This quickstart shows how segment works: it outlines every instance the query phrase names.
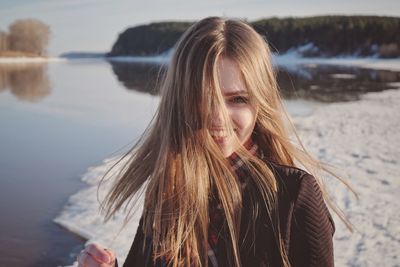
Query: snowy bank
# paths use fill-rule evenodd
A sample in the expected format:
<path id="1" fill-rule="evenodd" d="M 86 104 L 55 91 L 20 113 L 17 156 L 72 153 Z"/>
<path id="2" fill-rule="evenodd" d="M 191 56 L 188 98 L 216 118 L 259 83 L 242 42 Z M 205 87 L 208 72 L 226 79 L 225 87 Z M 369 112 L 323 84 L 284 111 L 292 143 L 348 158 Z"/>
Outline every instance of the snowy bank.
<path id="1" fill-rule="evenodd" d="M 352 56 L 344 57 L 334 57 L 330 58 L 314 57 L 301 57 L 298 51 L 295 50 L 281 55 L 274 54 L 272 58 L 274 65 L 281 67 L 285 67 L 290 69 L 299 65 L 327 65 L 350 66 L 354 66 L 362 68 L 370 69 L 385 70 L 400 71 L 400 58 L 395 58 L 385 59 L 373 57 L 364 57 L 364 58 Z"/>
<path id="2" fill-rule="evenodd" d="M 400 244 L 400 203 L 398 195 L 400 191 L 400 179 L 398 179 L 400 168 L 400 98 L 400 90 L 388 90 L 380 93 L 367 93 L 360 101 L 313 106 L 314 111 L 306 116 L 302 112 L 293 119 L 305 145 L 316 157 L 337 167 L 339 174 L 344 175 L 359 194 L 358 202 L 345 187 L 337 181 L 328 180 L 327 184 L 335 200 L 344 211 L 355 226 L 355 233 L 350 233 L 336 217 L 335 250 L 336 266 L 399 266 Z M 88 243 L 97 242 L 116 251 L 120 264 L 124 261 L 133 240 L 141 212 L 139 208 L 132 220 L 124 230 L 118 234 L 124 217 L 121 213 L 105 225 L 98 211 L 99 205 L 96 198 L 97 184 L 105 172 L 116 159 L 106 159 L 102 165 L 89 168 L 82 180 L 87 183 L 88 187 L 71 196 L 67 205 L 54 221 L 87 239 Z M 110 184 L 105 184 L 100 191 L 100 197 L 104 195 Z"/>
<path id="3" fill-rule="evenodd" d="M 122 212 L 117 214 L 108 222 L 104 224 L 104 217 L 99 211 L 100 206 L 97 197 L 97 193 L 102 200 L 111 187 L 111 181 L 105 180 L 101 187 L 97 186 L 105 173 L 116 163 L 119 157 L 112 158 L 104 160 L 102 165 L 89 168 L 87 172 L 82 177 L 82 181 L 88 184 L 88 187 L 78 192 L 70 197 L 67 205 L 62 212 L 54 221 L 72 232 L 88 240 L 87 243 L 95 242 L 103 245 L 109 248 L 115 252 L 120 263 L 124 262 L 136 232 L 143 204 L 142 200 L 139 201 L 138 208 L 135 215 L 125 228 L 121 229 L 126 215 Z M 120 169 L 126 160 L 120 162 L 114 171 Z M 71 266 L 78 266 L 76 262 Z M 77 256 L 72 254 L 70 255 L 74 258 Z"/>
<path id="4" fill-rule="evenodd" d="M 359 195 L 359 201 L 355 200 L 354 196 L 339 183 L 331 180 L 327 181 L 329 190 L 336 202 L 344 211 L 355 227 L 355 231 L 352 235 L 336 217 L 335 250 L 336 266 L 399 266 L 400 244 L 400 216 L 398 212 L 400 208 L 399 198 L 400 186 L 399 174 L 400 168 L 400 107 L 400 89 L 375 93 L 369 93 L 363 96 L 361 100 L 356 102 L 336 103 L 318 107 L 310 117 L 296 118 L 295 122 L 305 146 L 318 158 L 335 166 L 339 174 L 344 175 Z"/>
<path id="5" fill-rule="evenodd" d="M 315 58 L 303 57 L 300 56 L 297 50 L 280 55 L 274 53 L 272 57 L 274 65 L 289 69 L 298 67 L 298 65 L 329 65 L 350 66 L 354 66 L 362 68 L 385 70 L 400 71 L 400 58 L 396 58 L 386 59 L 370 57 L 366 58 L 354 57 Z M 70 58 L 66 57 L 47 57 L 49 58 L 41 57 L 34 58 L 26 57 L 4 57 L 0 57 L 0 64 L 17 63 L 40 63 L 63 62 L 74 61 L 72 62 L 87 61 L 103 61 L 127 63 L 147 63 L 163 65 L 167 65 L 174 51 L 170 50 L 165 53 L 154 56 L 125 56 L 103 57 L 95 57 L 91 58 L 85 57 L 74 57 Z"/>

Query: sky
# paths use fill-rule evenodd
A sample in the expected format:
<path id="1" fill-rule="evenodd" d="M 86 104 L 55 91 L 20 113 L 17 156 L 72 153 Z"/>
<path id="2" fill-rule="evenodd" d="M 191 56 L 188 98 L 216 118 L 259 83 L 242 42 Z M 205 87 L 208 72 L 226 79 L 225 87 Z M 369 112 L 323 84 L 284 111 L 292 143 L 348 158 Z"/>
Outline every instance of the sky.
<path id="1" fill-rule="evenodd" d="M 105 52 L 110 51 L 113 44 L 116 40 L 119 33 L 132 26 L 162 21 L 194 21 L 209 16 L 221 16 L 241 18 L 251 21 L 262 18 L 295 16 L 296 17 L 331 14 L 336 15 L 372 15 L 400 17 L 400 0 L 335 0 L 310 0 L 296 1 L 282 0 L 276 1 L 262 0 L 169 0 L 148 0 L 144 1 L 130 0 L 0 0 L 0 31 L 7 31 L 10 24 L 19 19 L 34 18 L 42 21 L 50 26 L 52 33 L 48 49 L 49 55 L 56 56 L 62 53 L 74 51 L 87 52 Z"/>

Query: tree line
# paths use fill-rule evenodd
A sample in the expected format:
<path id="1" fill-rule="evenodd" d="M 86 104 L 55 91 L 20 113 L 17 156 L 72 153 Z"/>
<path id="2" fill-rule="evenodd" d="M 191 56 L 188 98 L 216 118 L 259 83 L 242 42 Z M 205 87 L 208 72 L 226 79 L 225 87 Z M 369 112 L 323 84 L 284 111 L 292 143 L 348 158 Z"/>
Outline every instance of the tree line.
<path id="1" fill-rule="evenodd" d="M 269 41 L 280 53 L 285 52 L 292 48 L 307 44 L 312 44 L 312 47 L 304 51 L 302 56 L 332 56 L 345 55 L 368 56 L 376 55 L 380 57 L 400 57 L 400 18 L 392 17 L 366 16 L 314 16 L 316 17 L 296 18 L 284 18 L 286 19 L 273 18 L 256 21 L 252 23 L 253 27 Z"/>
<path id="2" fill-rule="evenodd" d="M 258 20 L 250 23 L 268 42 L 276 53 L 283 53 L 302 46 L 309 45 L 301 53 L 304 57 L 319 56 L 325 57 L 346 55 L 365 56 L 394 57 L 400 57 L 400 18 L 396 17 L 362 16 L 316 16 L 301 18 L 273 18 Z M 129 28 L 119 35 L 108 56 L 127 55 L 133 55 L 138 56 L 159 54 L 171 48 L 182 34 L 193 22 L 161 22 Z"/>
<path id="3" fill-rule="evenodd" d="M 43 56 L 47 53 L 46 49 L 50 39 L 51 31 L 49 26 L 39 20 L 35 19 L 20 19 L 12 23 L 8 28 L 8 32 L 0 31 L 0 55 L 20 55 L 39 56 Z"/>

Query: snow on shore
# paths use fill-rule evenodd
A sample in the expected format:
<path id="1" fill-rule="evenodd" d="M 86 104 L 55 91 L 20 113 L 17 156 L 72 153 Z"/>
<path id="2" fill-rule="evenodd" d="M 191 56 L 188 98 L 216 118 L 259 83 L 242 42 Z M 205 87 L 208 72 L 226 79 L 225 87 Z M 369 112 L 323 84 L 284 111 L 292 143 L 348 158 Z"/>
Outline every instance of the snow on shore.
<path id="1" fill-rule="evenodd" d="M 312 58 L 308 57 L 306 58 L 299 55 L 297 51 L 291 51 L 281 55 L 273 54 L 272 59 L 274 64 L 279 66 L 289 68 L 287 69 L 295 68 L 299 65 L 313 64 L 316 65 L 331 65 L 354 66 L 362 68 L 384 70 L 400 71 L 400 58 L 394 58 L 386 59 L 370 57 L 340 57 L 324 58 L 320 57 Z M 0 64 L 16 64 L 43 63 L 76 61 L 104 61 L 128 63 L 147 63 L 164 65 L 168 63 L 173 52 L 172 50 L 169 50 L 162 54 L 154 56 L 127 56 L 99 57 L 88 58 L 84 57 L 69 58 L 61 57 L 49 57 L 47 58 L 43 57 L 31 58 L 27 57 L 3 58 L 0 57 Z"/>
<path id="2" fill-rule="evenodd" d="M 138 208 L 135 215 L 125 228 L 121 229 L 126 215 L 122 212 L 117 214 L 108 222 L 104 224 L 104 216 L 99 211 L 100 205 L 97 198 L 103 199 L 111 187 L 111 181 L 105 180 L 101 187 L 98 187 L 99 182 L 106 172 L 118 161 L 119 157 L 105 159 L 101 165 L 88 168 L 87 172 L 82 177 L 82 181 L 88 184 L 88 186 L 70 197 L 67 205 L 61 213 L 54 221 L 74 233 L 88 240 L 87 243 L 91 243 L 95 242 L 104 245 L 115 252 L 119 263 L 123 263 L 126 257 L 136 232 L 143 204 L 141 198 L 138 203 Z M 121 168 L 126 161 L 122 160 L 114 170 L 115 171 Z M 77 266 L 77 262 L 74 262 L 72 266 Z M 71 254 L 75 259 L 77 255 Z"/>
<path id="3" fill-rule="evenodd" d="M 283 54 L 285 55 L 277 56 L 273 57 L 273 60 L 276 65 L 290 68 L 291 67 L 297 67 L 297 65 L 305 65 L 309 64 L 318 65 L 354 66 L 362 68 L 370 69 L 385 70 L 400 71 L 400 59 L 398 58 L 385 59 L 375 58 L 359 58 L 355 57 L 339 58 L 340 57 L 332 58 L 303 58 L 290 54 Z"/>
<path id="4" fill-rule="evenodd" d="M 346 214 L 355 227 L 355 231 L 352 235 L 336 217 L 335 250 L 336 266 L 400 266 L 400 213 L 400 204 L 399 200 L 400 184 L 399 174 L 400 170 L 400 90 L 390 90 L 378 93 L 368 93 L 358 102 L 336 103 L 318 107 L 310 117 L 296 118 L 295 123 L 299 131 L 305 146 L 316 156 L 321 160 L 336 166 L 339 174 L 344 175 L 359 195 L 358 202 L 352 194 L 337 182 L 328 181 L 328 186 L 333 197 Z"/>
<path id="5" fill-rule="evenodd" d="M 352 66 L 356 66 L 362 68 L 384 70 L 400 71 L 400 58 L 394 58 L 384 59 L 376 57 L 359 57 L 355 55 L 351 56 L 322 57 L 302 57 L 302 51 L 309 49 L 312 44 L 306 44 L 306 45 L 290 50 L 283 54 L 274 54 L 272 59 L 275 65 L 288 68 L 288 69 L 295 68 L 299 65 L 309 64 L 318 65 L 333 65 Z"/>
<path id="6" fill-rule="evenodd" d="M 358 202 L 347 189 L 337 181 L 328 180 L 327 184 L 335 200 L 344 211 L 355 227 L 355 232 L 351 234 L 335 216 L 336 225 L 335 241 L 335 256 L 336 266 L 400 266 L 400 199 L 398 195 L 400 191 L 400 181 L 399 177 L 400 167 L 400 90 L 389 90 L 379 93 L 367 93 L 360 101 L 317 105 L 311 115 L 294 117 L 294 121 L 305 145 L 309 151 L 320 159 L 337 167 L 339 174 L 344 175 L 360 196 Z M 118 235 L 123 219 L 123 214 L 119 214 L 107 224 L 103 224 L 102 217 L 98 212 L 98 203 L 96 198 L 97 184 L 107 169 L 112 166 L 115 159 L 106 159 L 102 165 L 89 168 L 82 179 L 89 186 L 70 197 L 68 204 L 55 220 L 59 224 L 88 239 L 88 243 L 98 242 L 117 252 L 120 264 L 124 261 L 133 240 L 141 211 L 140 208 L 126 228 Z M 104 196 L 109 185 L 103 185 L 100 191 L 100 197 Z"/>
<path id="7" fill-rule="evenodd" d="M 314 64 L 315 65 L 331 65 L 354 66 L 362 68 L 384 70 L 400 71 L 400 58 L 395 58 L 387 59 L 367 57 L 363 58 L 357 57 L 344 57 L 322 58 L 307 58 L 301 57 L 297 54 L 292 52 L 281 55 L 274 54 L 272 58 L 275 65 L 288 68 L 298 68 L 298 65 Z M 113 62 L 150 63 L 157 64 L 167 64 L 171 56 L 170 50 L 167 54 L 156 56 L 139 57 L 127 56 L 110 57 L 106 60 Z"/>

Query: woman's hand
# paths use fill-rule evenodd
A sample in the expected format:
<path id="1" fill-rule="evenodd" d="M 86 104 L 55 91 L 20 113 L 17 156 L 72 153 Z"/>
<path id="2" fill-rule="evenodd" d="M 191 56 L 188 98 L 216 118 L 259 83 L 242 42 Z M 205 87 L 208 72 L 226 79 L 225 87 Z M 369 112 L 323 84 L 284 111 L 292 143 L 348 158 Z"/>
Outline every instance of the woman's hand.
<path id="1" fill-rule="evenodd" d="M 106 249 L 99 245 L 94 243 L 87 245 L 84 250 L 83 249 L 77 258 L 78 263 L 78 267 L 114 267 L 115 265 L 115 253 L 110 250 Z"/>

